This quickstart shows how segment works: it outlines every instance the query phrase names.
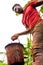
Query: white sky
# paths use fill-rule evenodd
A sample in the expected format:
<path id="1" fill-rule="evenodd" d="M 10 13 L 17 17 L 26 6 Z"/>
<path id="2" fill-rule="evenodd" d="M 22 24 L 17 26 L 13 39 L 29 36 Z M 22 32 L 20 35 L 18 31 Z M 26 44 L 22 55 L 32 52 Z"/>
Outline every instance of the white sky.
<path id="1" fill-rule="evenodd" d="M 16 3 L 20 3 L 22 7 L 23 5 L 27 0 L 0 0 L 0 51 L 4 51 L 5 49 L 4 48 L 7 44 L 12 42 L 12 40 L 10 39 L 12 35 L 18 32 L 24 31 L 25 29 L 26 28 L 22 25 L 21 21 L 22 19 L 22 15 L 21 15 L 17 17 L 13 11 L 12 10 L 12 6 Z M 24 37 L 24 36 L 23 35 L 23 37 Z M 25 37 L 26 37 L 26 36 L 25 35 Z M 21 42 L 21 39 L 20 40 Z"/>
<path id="2" fill-rule="evenodd" d="M 14 12 L 12 11 L 12 7 L 15 3 L 18 3 L 21 4 L 21 6 L 24 6 L 25 3 L 27 2 L 28 0 L 0 0 L 0 51 L 5 51 L 4 47 L 8 44 L 14 41 L 11 40 L 11 37 L 14 34 L 18 32 L 20 32 L 25 30 L 25 27 L 22 25 L 21 21 L 22 21 L 22 15 L 19 16 L 17 17 Z M 26 36 L 21 37 L 21 39 L 19 38 L 21 42 L 21 43 L 25 43 L 26 41 L 25 40 L 26 40 Z M 21 40 L 21 39 L 23 39 Z M 23 42 L 22 42 L 23 41 Z"/>

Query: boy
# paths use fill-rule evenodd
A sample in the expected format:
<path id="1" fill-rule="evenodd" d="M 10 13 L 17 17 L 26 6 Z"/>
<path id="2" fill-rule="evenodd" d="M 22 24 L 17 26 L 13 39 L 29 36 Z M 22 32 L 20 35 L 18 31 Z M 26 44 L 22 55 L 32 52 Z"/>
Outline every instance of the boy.
<path id="1" fill-rule="evenodd" d="M 24 26 L 25 26 L 27 30 L 23 32 L 15 34 L 10 38 L 13 40 L 17 39 L 19 35 L 29 34 L 27 33 L 29 33 L 33 35 L 33 41 L 32 46 L 33 60 L 33 65 L 43 65 L 43 21 L 40 16 L 36 8 L 37 7 L 43 4 L 43 1 L 38 0 L 38 3 L 37 0 L 33 0 L 32 2 L 26 4 L 28 5 L 26 6 L 24 10 L 19 4 L 15 4 L 12 9 L 14 10 L 12 11 L 16 11 L 15 12 L 20 14 L 24 13 L 23 14 L 22 22 Z"/>

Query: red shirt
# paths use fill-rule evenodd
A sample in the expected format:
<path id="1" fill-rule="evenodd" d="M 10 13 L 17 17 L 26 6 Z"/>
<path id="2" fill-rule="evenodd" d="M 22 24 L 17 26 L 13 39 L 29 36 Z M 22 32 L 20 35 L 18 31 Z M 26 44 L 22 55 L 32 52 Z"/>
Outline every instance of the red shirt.
<path id="1" fill-rule="evenodd" d="M 38 21 L 38 20 L 40 17 L 39 13 L 37 12 L 36 8 L 33 8 L 32 5 L 37 3 L 35 2 L 30 2 L 32 3 L 28 3 L 28 5 L 25 9 L 23 13 L 23 16 L 22 21 L 23 25 L 27 26 L 26 25 L 30 28 L 28 29 L 32 29 Z"/>

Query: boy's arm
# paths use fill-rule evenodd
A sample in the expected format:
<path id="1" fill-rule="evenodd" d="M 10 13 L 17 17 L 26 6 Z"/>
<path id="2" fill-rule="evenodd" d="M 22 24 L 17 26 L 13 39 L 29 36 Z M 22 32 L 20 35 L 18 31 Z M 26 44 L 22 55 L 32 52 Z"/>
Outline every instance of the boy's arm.
<path id="1" fill-rule="evenodd" d="M 13 41 L 19 37 L 20 35 L 24 35 L 29 33 L 30 31 L 30 29 L 27 29 L 26 31 L 19 33 L 14 34 L 11 38 Z"/>
<path id="2" fill-rule="evenodd" d="M 18 36 L 28 34 L 30 31 L 30 29 L 28 29 L 25 31 L 17 34 L 20 35 Z"/>
<path id="3" fill-rule="evenodd" d="M 41 2 L 37 2 L 37 3 L 32 5 L 34 8 L 39 6 L 43 4 L 43 1 L 39 1 Z"/>

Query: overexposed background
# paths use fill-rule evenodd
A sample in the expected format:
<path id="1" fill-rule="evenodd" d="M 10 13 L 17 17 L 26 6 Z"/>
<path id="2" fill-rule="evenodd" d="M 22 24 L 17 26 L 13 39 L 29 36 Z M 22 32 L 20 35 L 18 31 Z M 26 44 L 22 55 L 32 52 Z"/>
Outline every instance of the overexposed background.
<path id="1" fill-rule="evenodd" d="M 24 6 L 24 4 L 28 1 L 26 0 L 0 0 L 0 52 L 3 51 L 5 51 L 5 46 L 10 43 L 14 41 L 11 40 L 11 36 L 16 33 L 19 32 L 26 30 L 25 29 L 24 25 L 23 27 L 21 20 L 22 22 L 22 15 L 21 15 L 17 17 L 15 14 L 16 13 L 12 11 L 12 8 L 15 3 L 18 3 L 22 5 L 20 6 Z M 27 39 L 25 37 L 27 36 L 23 37 L 25 36 L 21 37 L 23 40 L 25 39 L 23 38 Z M 24 44 L 25 42 L 25 41 L 23 41 Z M 21 41 L 21 39 L 19 40 Z M 21 43 L 22 43 L 22 42 L 21 42 Z"/>

